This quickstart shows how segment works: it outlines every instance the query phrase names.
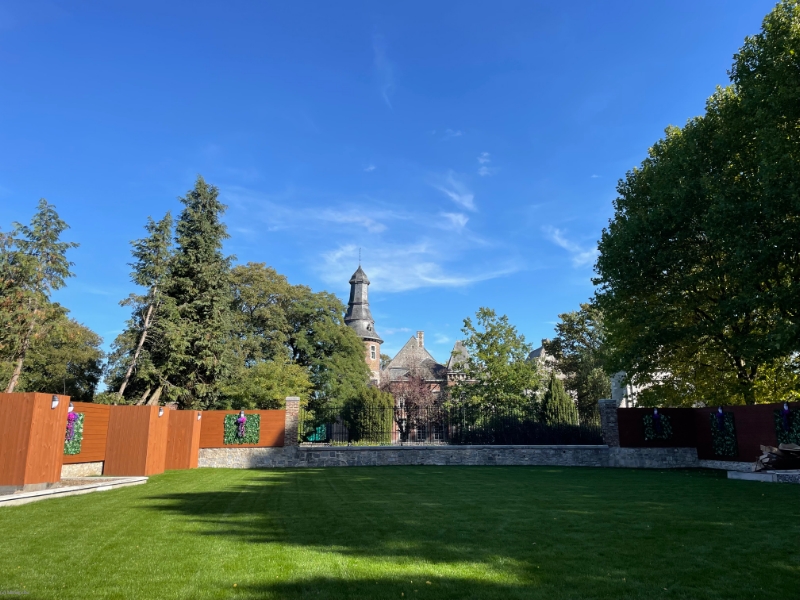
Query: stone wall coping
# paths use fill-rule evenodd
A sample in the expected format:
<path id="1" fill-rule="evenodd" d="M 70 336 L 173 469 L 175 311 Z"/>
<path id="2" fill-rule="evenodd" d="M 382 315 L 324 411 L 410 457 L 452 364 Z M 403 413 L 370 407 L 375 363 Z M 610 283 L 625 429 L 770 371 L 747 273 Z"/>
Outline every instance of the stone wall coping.
<path id="1" fill-rule="evenodd" d="M 490 450 L 505 449 L 518 450 L 531 449 L 535 450 L 550 449 L 608 449 L 608 445 L 443 445 L 423 445 L 409 444 L 407 445 L 355 446 L 302 445 L 297 448 L 302 451 L 350 451 L 354 452 L 365 451 L 392 451 L 439 450 L 457 450 L 461 451 L 474 450 Z"/>

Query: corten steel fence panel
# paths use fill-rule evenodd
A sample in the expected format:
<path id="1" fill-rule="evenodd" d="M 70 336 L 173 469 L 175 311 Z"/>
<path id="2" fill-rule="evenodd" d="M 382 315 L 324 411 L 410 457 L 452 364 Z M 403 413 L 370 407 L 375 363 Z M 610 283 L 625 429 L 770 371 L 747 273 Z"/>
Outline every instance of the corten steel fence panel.
<path id="1" fill-rule="evenodd" d="M 285 417 L 286 410 L 245 410 L 246 414 L 260 414 L 259 441 L 255 444 L 237 444 L 236 447 L 282 447 L 284 443 Z M 240 410 L 214 410 L 203 412 L 200 431 L 199 448 L 214 448 L 231 447 L 224 444 L 224 420 L 226 415 L 238 415 Z"/>
<path id="2" fill-rule="evenodd" d="M 185 469 L 198 468 L 200 434 L 202 414 L 196 410 L 171 410 L 169 419 L 165 463 L 165 470 Z"/>
<path id="3" fill-rule="evenodd" d="M 724 412 L 733 412 L 738 454 L 730 457 L 716 455 L 713 450 L 710 420 L 709 415 L 717 411 L 717 407 L 700 408 L 694 409 L 697 440 L 698 458 L 703 459 L 754 462 L 762 453 L 760 449 L 761 445 L 777 446 L 778 442 L 776 433 L 775 412 L 783 408 L 783 404 L 762 404 L 749 406 L 741 405 L 723 407 Z M 789 403 L 790 410 L 800 412 L 800 403 Z"/>
<path id="4" fill-rule="evenodd" d="M 659 408 L 658 410 L 661 415 L 669 418 L 672 434 L 669 439 L 659 439 L 645 440 L 644 417 L 653 415 L 653 408 L 619 408 L 617 412 L 620 441 L 620 447 L 696 447 L 695 409 L 689 408 Z"/>
<path id="5" fill-rule="evenodd" d="M 79 402 L 73 402 L 74 413 L 84 414 L 84 420 L 80 453 L 72 455 L 64 455 L 63 464 L 69 464 L 105 461 L 109 418 L 111 405 Z"/>
<path id="6" fill-rule="evenodd" d="M 515 408 L 483 407 L 445 407 L 436 406 L 419 409 L 396 408 L 369 408 L 349 417 L 349 421 L 339 415 L 328 418 L 321 418 L 301 408 L 299 418 L 299 440 L 301 444 L 316 444 L 337 446 L 354 445 L 551 445 L 557 444 L 588 445 L 603 443 L 599 417 L 596 411 L 584 416 L 579 422 L 574 412 L 567 416 L 553 413 L 542 415 L 536 406 Z"/>
<path id="7" fill-rule="evenodd" d="M 0 395 L 0 487 L 22 487 L 27 485 L 50 484 L 60 480 L 63 457 L 64 438 L 66 429 L 69 396 L 35 393 L 10 393 Z M 53 398 L 58 398 L 59 402 L 53 407 Z"/>

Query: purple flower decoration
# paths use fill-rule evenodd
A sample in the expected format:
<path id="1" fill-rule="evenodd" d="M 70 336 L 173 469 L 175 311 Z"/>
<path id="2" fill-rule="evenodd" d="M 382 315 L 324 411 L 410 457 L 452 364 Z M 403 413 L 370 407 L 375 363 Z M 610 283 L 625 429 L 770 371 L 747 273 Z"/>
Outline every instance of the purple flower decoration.
<path id="1" fill-rule="evenodd" d="M 715 414 L 718 428 L 721 432 L 724 428 L 724 413 L 722 407 L 718 407 L 717 413 Z"/>
<path id="2" fill-rule="evenodd" d="M 788 403 L 784 403 L 783 408 L 781 412 L 782 424 L 784 431 L 789 431 L 789 418 L 790 412 L 789 408 Z"/>
<path id="3" fill-rule="evenodd" d="M 74 438 L 75 432 L 75 422 L 78 417 L 77 413 L 69 412 L 67 418 L 66 441 L 70 441 Z"/>
<path id="4" fill-rule="evenodd" d="M 244 438 L 245 434 L 245 426 L 247 419 L 243 412 L 241 412 L 239 417 L 237 418 L 238 430 L 237 434 L 239 438 Z"/>
<path id="5" fill-rule="evenodd" d="M 661 415 L 659 413 L 656 407 L 653 412 L 653 426 L 656 433 L 660 435 L 662 434 L 663 428 L 661 419 Z"/>

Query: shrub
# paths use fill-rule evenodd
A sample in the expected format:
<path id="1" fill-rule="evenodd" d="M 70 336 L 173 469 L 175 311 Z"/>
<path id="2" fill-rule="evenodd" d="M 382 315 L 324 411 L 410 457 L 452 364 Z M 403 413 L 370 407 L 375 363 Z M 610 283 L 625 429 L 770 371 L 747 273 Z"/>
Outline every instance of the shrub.
<path id="1" fill-rule="evenodd" d="M 349 440 L 353 442 L 368 443 L 378 445 L 390 443 L 393 420 L 394 399 L 392 395 L 375 388 L 364 388 L 345 402 L 342 413 L 343 419 L 349 430 Z"/>

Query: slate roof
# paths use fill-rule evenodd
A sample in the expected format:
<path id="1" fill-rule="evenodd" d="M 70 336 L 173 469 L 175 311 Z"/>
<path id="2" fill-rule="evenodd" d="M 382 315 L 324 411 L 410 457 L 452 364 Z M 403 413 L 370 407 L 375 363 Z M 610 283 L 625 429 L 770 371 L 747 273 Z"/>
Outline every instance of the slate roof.
<path id="1" fill-rule="evenodd" d="M 396 381 L 404 379 L 412 374 L 416 374 L 426 380 L 446 380 L 447 372 L 447 367 L 438 363 L 430 353 L 424 347 L 416 336 L 412 336 L 409 340 L 397 354 L 386 366 L 382 371 L 389 381 Z"/>
<path id="2" fill-rule="evenodd" d="M 369 306 L 368 297 L 368 287 L 370 282 L 360 265 L 349 281 L 351 287 L 347 310 L 344 321 L 350 327 L 364 340 L 384 343 L 375 330 L 375 326 Z"/>
<path id="3" fill-rule="evenodd" d="M 462 340 L 458 340 L 455 344 L 450 357 L 447 362 L 446 366 L 448 371 L 459 371 L 456 367 L 457 363 L 465 364 L 469 357 L 469 353 Z"/>

